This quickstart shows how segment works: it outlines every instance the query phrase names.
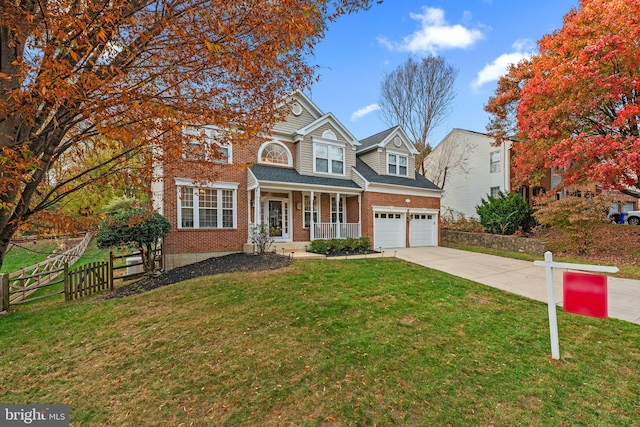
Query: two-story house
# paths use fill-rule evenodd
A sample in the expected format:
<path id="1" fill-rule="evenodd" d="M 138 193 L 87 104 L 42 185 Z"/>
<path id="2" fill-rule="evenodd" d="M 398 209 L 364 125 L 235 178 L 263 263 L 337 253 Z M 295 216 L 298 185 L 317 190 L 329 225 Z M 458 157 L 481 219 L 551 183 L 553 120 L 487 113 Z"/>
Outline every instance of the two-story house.
<path id="1" fill-rule="evenodd" d="M 268 224 L 276 245 L 297 244 L 302 248 L 314 239 L 369 237 L 376 248 L 438 245 L 438 228 L 441 190 L 427 179 L 415 172 L 415 149 L 402 129 L 395 127 L 360 141 L 331 113 L 323 113 L 303 92 L 297 91 L 286 100 L 290 110 L 286 119 L 272 128 L 271 134 L 260 143 L 223 147 L 224 160 L 211 161 L 211 167 L 221 169 L 215 182 L 202 183 L 185 168 L 180 168 L 181 176 L 173 176 L 169 168 L 159 168 L 159 179 L 153 188 L 155 208 L 172 221 L 173 229 L 163 240 L 167 269 L 227 253 L 253 250 L 250 233 L 256 224 Z"/>
<path id="2" fill-rule="evenodd" d="M 553 191 L 556 198 L 560 199 L 568 195 L 589 197 L 603 191 L 596 185 L 572 186 L 568 188 L 561 187 L 562 177 L 549 168 L 536 186 L 514 184 L 515 168 L 511 151 L 513 143 L 509 142 L 496 146 L 493 138 L 483 133 L 456 128 L 451 131 L 433 150 L 425 160 L 426 176 L 441 187 L 443 191 L 441 203 L 443 213 L 450 210 L 457 214 L 462 214 L 468 218 L 477 218 L 476 207 L 488 196 L 495 196 L 500 192 L 515 192 L 520 194 L 532 207 L 536 196 Z M 625 212 L 636 209 L 639 200 L 632 191 L 608 191 L 616 199 L 610 212 Z"/>
<path id="3" fill-rule="evenodd" d="M 477 217 L 476 208 L 487 195 L 497 195 L 500 191 L 508 193 L 511 189 L 511 183 L 509 165 L 509 152 L 510 146 L 503 144 L 497 147 L 493 146 L 493 139 L 482 133 L 455 128 L 432 150 L 425 160 L 425 176 L 430 177 L 442 187 L 443 191 L 441 202 L 443 211 L 452 210 L 457 214 L 463 214 L 466 218 Z"/>

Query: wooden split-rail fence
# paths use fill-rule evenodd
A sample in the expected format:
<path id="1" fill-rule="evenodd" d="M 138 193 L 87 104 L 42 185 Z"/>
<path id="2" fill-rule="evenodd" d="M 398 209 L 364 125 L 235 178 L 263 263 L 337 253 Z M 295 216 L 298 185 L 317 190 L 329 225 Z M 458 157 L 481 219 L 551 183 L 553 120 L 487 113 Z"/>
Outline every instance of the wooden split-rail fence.
<path id="1" fill-rule="evenodd" d="M 71 266 L 85 251 L 91 236 L 87 236 L 79 246 L 84 245 L 84 248 L 79 248 L 80 255 L 69 256 L 65 253 L 49 260 L 10 274 L 0 274 L 0 313 L 7 311 L 13 306 L 63 294 L 66 302 L 106 290 L 114 290 L 114 280 L 128 280 L 139 277 L 143 274 L 137 267 L 142 265 L 142 261 L 136 262 L 135 257 L 140 256 L 139 252 L 119 255 L 110 252 L 109 261 L 88 263 L 72 270 Z M 128 259 L 126 265 L 115 266 L 116 261 L 122 259 Z M 162 261 L 161 246 L 156 250 L 156 258 Z M 119 274 L 117 270 L 127 269 L 126 274 Z M 46 292 L 45 288 L 52 289 L 53 286 L 54 291 Z M 129 273 L 130 269 L 136 272 Z M 133 258 L 133 262 L 128 262 Z M 64 284 L 61 289 L 60 284 Z"/>

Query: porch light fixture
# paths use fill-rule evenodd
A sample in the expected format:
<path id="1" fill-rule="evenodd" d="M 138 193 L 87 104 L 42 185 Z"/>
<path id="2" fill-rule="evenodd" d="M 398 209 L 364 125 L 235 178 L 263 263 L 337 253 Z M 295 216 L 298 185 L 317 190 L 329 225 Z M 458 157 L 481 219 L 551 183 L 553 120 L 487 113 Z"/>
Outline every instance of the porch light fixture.
<path id="1" fill-rule="evenodd" d="M 410 203 L 411 201 L 412 200 L 408 198 L 404 201 L 407 203 Z"/>
<path id="2" fill-rule="evenodd" d="M 299 210 L 301 210 L 301 204 L 299 201 L 296 205 L 296 209 Z"/>

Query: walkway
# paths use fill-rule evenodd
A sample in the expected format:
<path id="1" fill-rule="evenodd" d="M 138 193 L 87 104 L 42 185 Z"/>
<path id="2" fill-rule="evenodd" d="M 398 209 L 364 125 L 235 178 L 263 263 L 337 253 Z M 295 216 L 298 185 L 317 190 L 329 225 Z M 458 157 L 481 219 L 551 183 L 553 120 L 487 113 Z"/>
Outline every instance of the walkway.
<path id="1" fill-rule="evenodd" d="M 392 249 L 388 250 L 386 254 L 395 254 L 398 258 L 430 268 L 442 271 L 489 286 L 546 303 L 545 268 L 534 266 L 532 262 L 519 260 L 441 247 L 424 247 L 420 248 Z M 640 324 L 640 280 L 635 280 L 618 278 L 610 276 L 608 282 L 609 317 L 615 318 L 638 324 Z M 562 304 L 562 270 L 554 268 L 555 296 L 558 304 Z"/>

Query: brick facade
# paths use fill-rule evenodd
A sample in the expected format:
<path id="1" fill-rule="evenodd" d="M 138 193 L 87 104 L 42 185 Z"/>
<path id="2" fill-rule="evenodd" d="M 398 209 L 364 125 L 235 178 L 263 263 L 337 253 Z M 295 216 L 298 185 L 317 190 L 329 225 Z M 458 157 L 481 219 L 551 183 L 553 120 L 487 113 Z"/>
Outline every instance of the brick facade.
<path id="1" fill-rule="evenodd" d="M 161 199 L 163 212 L 174 227 L 164 239 L 165 263 L 167 269 L 223 254 L 243 251 L 249 240 L 250 224 L 256 222 L 254 206 L 269 197 L 289 200 L 289 238 L 294 242 L 309 242 L 310 230 L 304 227 L 304 195 L 313 190 L 320 203 L 320 223 L 331 223 L 331 198 L 338 193 L 344 198 L 344 222 L 353 224 L 361 222 L 361 235 L 368 237 L 373 241 L 373 215 L 372 206 L 386 206 L 398 208 L 431 209 L 437 210 L 440 206 L 440 196 L 432 197 L 370 192 L 360 192 L 351 179 L 351 169 L 355 163 L 355 159 L 347 160 L 355 156 L 355 150 L 345 149 L 344 175 L 337 177 L 344 180 L 345 185 L 325 184 L 327 177 L 318 177 L 320 184 L 305 184 L 309 190 L 303 191 L 302 184 L 291 184 L 288 192 L 288 183 L 279 181 L 258 180 L 260 188 L 260 200 L 255 200 L 256 192 L 247 188 L 256 181 L 245 166 L 259 163 L 259 154 L 263 140 L 250 144 L 232 146 L 232 164 L 183 160 L 178 161 L 170 165 L 163 165 L 163 178 Z M 223 191 L 232 187 L 235 192 L 235 216 L 236 226 L 232 228 L 181 228 L 178 223 L 180 202 L 178 195 L 181 189 L 175 180 L 194 180 L 179 183 L 195 188 L 219 188 Z M 305 151 L 300 148 L 302 143 L 311 144 L 313 139 L 308 134 L 302 142 L 278 141 L 287 147 L 291 155 L 291 166 L 268 166 L 292 169 L 303 163 L 307 169 L 312 162 L 307 158 L 311 154 L 311 147 L 306 146 Z M 315 137 L 319 137 L 325 129 L 334 130 L 337 136 L 340 132 L 329 123 L 319 128 Z M 195 225 L 196 216 L 201 215 L 194 196 L 193 216 Z M 295 159 L 302 152 L 306 153 L 304 159 Z M 409 192 L 420 192 L 422 188 L 411 188 Z M 203 171 L 213 176 L 204 177 Z M 198 198 L 205 193 L 196 192 Z M 268 182 L 276 183 L 270 188 Z"/>

